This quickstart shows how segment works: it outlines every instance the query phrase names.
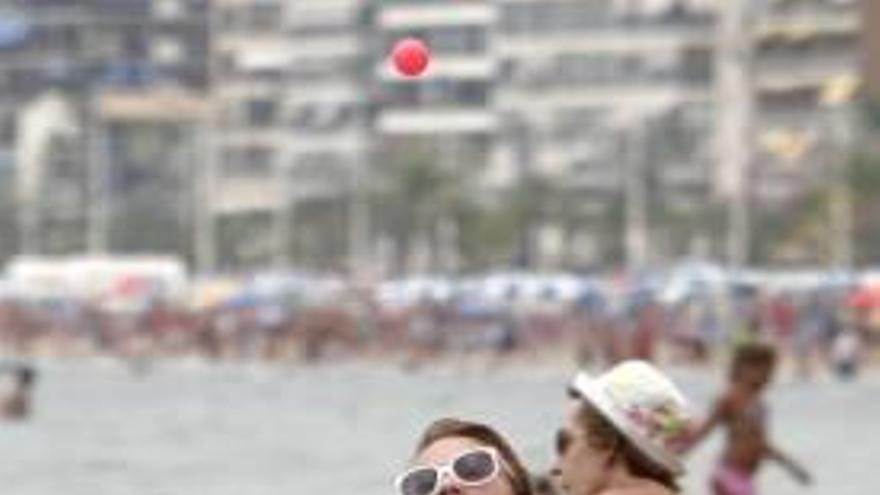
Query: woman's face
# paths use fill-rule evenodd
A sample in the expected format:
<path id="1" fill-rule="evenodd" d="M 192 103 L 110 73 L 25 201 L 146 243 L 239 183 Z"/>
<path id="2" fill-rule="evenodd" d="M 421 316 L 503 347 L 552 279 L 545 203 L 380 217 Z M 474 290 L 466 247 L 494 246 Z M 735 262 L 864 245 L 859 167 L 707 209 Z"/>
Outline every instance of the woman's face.
<path id="1" fill-rule="evenodd" d="M 557 433 L 557 459 L 551 472 L 559 488 L 567 495 L 594 495 L 600 492 L 605 484 L 608 476 L 610 452 L 606 449 L 600 449 L 590 444 L 587 433 L 578 420 L 580 409 L 579 403 L 571 406 L 564 425 Z"/>
<path id="2" fill-rule="evenodd" d="M 435 441 L 419 453 L 413 464 L 419 466 L 430 466 L 437 467 L 448 466 L 461 456 L 480 448 L 486 448 L 485 445 L 467 437 L 446 437 Z M 497 460 L 499 464 L 496 474 L 486 481 L 475 486 L 468 486 L 464 484 L 454 476 L 447 474 L 441 477 L 439 481 L 440 485 L 436 495 L 514 495 L 514 489 L 507 470 L 501 465 L 500 455 Z"/>

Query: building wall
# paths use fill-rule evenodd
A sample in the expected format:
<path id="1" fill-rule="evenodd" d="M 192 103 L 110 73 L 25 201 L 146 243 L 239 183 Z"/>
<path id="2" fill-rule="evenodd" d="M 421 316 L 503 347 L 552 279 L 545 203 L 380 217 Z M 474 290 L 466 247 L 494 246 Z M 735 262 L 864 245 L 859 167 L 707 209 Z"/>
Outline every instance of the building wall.
<path id="1" fill-rule="evenodd" d="M 497 72 L 496 31 L 498 9 L 494 2 L 483 0 L 453 4 L 438 2 L 380 2 L 374 13 L 375 51 L 372 60 L 377 111 L 374 124 L 377 139 L 396 140 L 433 138 L 441 146 L 441 166 L 451 167 L 466 164 L 473 177 L 481 177 L 486 170 L 490 156 L 490 147 L 501 123 L 496 107 Z M 432 61 L 425 74 L 416 79 L 405 78 L 395 73 L 386 59 L 396 41 L 407 36 L 414 36 L 425 40 L 432 50 Z"/>
<path id="2" fill-rule="evenodd" d="M 681 211 L 694 210 L 712 200 L 710 190 L 725 166 L 711 147 L 724 96 L 714 89 L 719 4 L 710 0 L 622 2 L 567 0 L 422 1 L 334 0 L 291 2 L 280 0 L 145 0 L 137 1 L 83 0 L 70 2 L 8 2 L 0 7 L 0 23 L 12 34 L 0 44 L 0 160 L 16 137 L 15 116 L 22 102 L 51 86 L 79 94 L 105 87 L 152 87 L 169 83 L 204 91 L 213 75 L 211 97 L 217 105 L 218 195 L 214 203 L 219 215 L 276 215 L 289 200 L 332 201 L 348 195 L 352 172 L 368 173 L 370 146 L 429 138 L 437 141 L 444 166 L 468 166 L 487 190 L 499 192 L 513 186 L 527 173 L 552 179 L 576 196 L 587 216 L 603 216 L 624 193 L 626 161 L 639 158 L 648 169 L 644 177 Z M 859 25 L 855 3 L 827 0 L 768 1 L 766 10 L 753 13 L 751 87 L 747 93 L 755 105 L 753 179 L 762 200 L 780 202 L 806 188 L 819 174 L 817 152 L 786 158 L 766 146 L 774 135 L 801 136 L 811 148 L 826 123 L 816 97 L 827 79 L 863 68 L 873 91 L 880 91 L 880 66 L 873 57 L 857 57 Z M 393 41 L 408 34 L 424 37 L 436 52 L 429 73 L 416 80 L 404 80 L 390 71 L 385 57 Z M 868 54 L 880 49 L 878 2 L 862 0 L 862 45 Z"/>
<path id="3" fill-rule="evenodd" d="M 723 94 L 716 89 L 717 36 L 721 13 L 716 2 L 583 2 L 568 0 L 507 0 L 496 2 L 372 2 L 374 16 L 365 28 L 379 41 L 368 50 L 375 69 L 362 94 L 376 111 L 367 125 L 374 141 L 431 138 L 440 144 L 445 163 L 479 165 L 479 182 L 488 190 L 501 192 L 516 185 L 523 176 L 536 174 L 554 181 L 574 197 L 587 217 L 603 218 L 628 190 L 626 167 L 641 166 L 639 180 L 654 187 L 665 211 L 686 215 L 701 211 L 710 202 L 727 165 L 713 145 L 718 122 L 724 118 Z M 750 85 L 738 93 L 755 108 L 749 128 L 756 147 L 765 143 L 767 134 L 782 133 L 806 141 L 826 124 L 814 97 L 828 79 L 856 68 L 857 12 L 841 2 L 798 0 L 770 3 L 766 10 L 748 12 L 750 28 L 745 41 L 755 50 L 751 65 L 745 68 Z M 818 151 L 794 161 L 759 148 L 748 154 L 748 187 L 757 191 L 757 200 L 778 205 L 817 178 Z M 404 80 L 389 70 L 385 57 L 393 41 L 409 34 L 425 38 L 435 51 L 431 70 L 418 80 Z"/>
<path id="4" fill-rule="evenodd" d="M 857 2 L 809 1 L 801 0 L 776 4 L 766 11 L 755 32 L 754 98 L 756 107 L 754 131 L 755 147 L 752 178 L 758 198 L 773 206 L 783 204 L 825 176 L 826 155 L 834 133 L 830 129 L 828 109 L 821 104 L 823 88 L 836 78 L 859 74 L 860 20 Z"/>
<path id="5" fill-rule="evenodd" d="M 880 99 L 880 56 L 876 56 L 880 53 L 880 5 L 877 1 L 865 0 L 861 0 L 862 16 L 862 45 L 861 62 L 869 94 L 876 99 Z"/>
<path id="6" fill-rule="evenodd" d="M 41 148 L 18 156 L 15 173 L 20 178 L 37 177 L 32 189 L 38 193 L 34 202 L 18 204 L 22 227 L 27 233 L 24 244 L 35 244 L 38 250 L 51 245 L 63 250 L 86 249 L 85 234 L 88 222 L 88 208 L 83 197 L 90 191 L 87 183 L 88 149 L 94 148 L 92 129 L 99 111 L 93 104 L 106 93 L 121 90 L 147 91 L 161 86 L 203 91 L 207 83 L 207 3 L 201 0 L 132 0 L 124 2 L 109 0 L 71 0 L 63 2 L 30 1 L 4 2 L 0 7 L 0 26 L 4 35 L 0 38 L 0 157 L 16 156 L 11 151 L 26 145 L 28 130 L 24 119 L 29 109 L 51 95 L 56 95 L 67 103 L 76 133 L 62 140 L 50 140 L 40 144 Z M 66 244 L 58 239 L 76 240 Z"/>

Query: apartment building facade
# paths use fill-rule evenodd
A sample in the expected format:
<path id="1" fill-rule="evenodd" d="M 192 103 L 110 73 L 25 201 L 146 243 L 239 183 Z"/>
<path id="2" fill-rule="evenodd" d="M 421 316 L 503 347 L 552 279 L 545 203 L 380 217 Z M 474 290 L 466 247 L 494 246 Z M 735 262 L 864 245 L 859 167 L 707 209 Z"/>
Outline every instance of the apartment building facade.
<path id="1" fill-rule="evenodd" d="M 234 240 L 235 252 L 219 254 L 248 262 L 286 261 L 326 245 L 342 246 L 327 257 L 362 258 L 375 248 L 369 218 L 363 218 L 365 186 L 378 172 L 377 150 L 429 140 L 437 146 L 438 164 L 465 175 L 485 198 L 511 189 L 528 177 L 538 177 L 572 200 L 574 220 L 566 226 L 549 224 L 540 228 L 541 248 L 549 265 L 599 260 L 612 248 L 598 228 L 624 204 L 631 248 L 637 251 L 638 236 L 649 232 L 656 212 L 687 216 L 714 200 L 726 168 L 718 131 L 728 109 L 719 83 L 718 64 L 723 10 L 710 0 L 471 0 L 467 1 L 329 0 L 314 3 L 277 0 L 162 0 L 90 1 L 24 0 L 3 3 L 0 19 L 0 164 L 13 161 L 19 103 L 51 87 L 67 95 L 172 86 L 202 93 L 213 109 L 211 214 L 217 225 L 216 240 Z M 860 18 L 857 2 L 842 0 L 774 0 L 749 10 L 742 98 L 749 99 L 750 148 L 745 185 L 765 204 L 782 204 L 823 176 L 829 122 L 820 95 L 829 80 L 858 71 Z M 428 73 L 417 79 L 405 79 L 391 70 L 385 57 L 394 41 L 408 35 L 424 38 L 435 53 Z M 297 238 L 297 222 L 306 219 L 335 227 L 312 238 Z M 693 239 L 673 239 L 667 250 L 681 254 Z"/>
<path id="2" fill-rule="evenodd" d="M 658 213 L 685 217 L 700 213 L 708 202 L 724 200 L 725 181 L 733 174 L 744 174 L 739 187 L 749 188 L 752 200 L 781 205 L 821 176 L 820 146 L 814 145 L 826 123 L 818 97 L 827 80 L 856 70 L 859 15 L 855 3 L 842 0 L 782 0 L 751 7 L 746 14 L 744 84 L 737 96 L 748 102 L 747 167 L 728 172 L 720 124 L 731 110 L 718 76 L 723 14 L 717 2 L 702 0 L 606 1 L 544 0 L 475 0 L 466 2 L 373 0 L 348 0 L 320 6 L 295 5 L 285 15 L 266 15 L 287 22 L 283 44 L 291 57 L 279 57 L 288 69 L 285 98 L 292 123 L 283 131 L 288 150 L 280 153 L 288 175 L 286 196 L 339 196 L 343 191 L 306 181 L 306 176 L 336 177 L 326 183 L 350 184 L 341 171 L 360 171 L 366 177 L 376 173 L 368 159 L 349 167 L 341 156 L 370 157 L 376 146 L 403 146 L 429 138 L 437 147 L 440 165 L 457 169 L 489 194 L 507 191 L 528 176 L 555 183 L 559 193 L 573 197 L 574 226 L 548 225 L 541 229 L 541 248 L 550 264 L 565 262 L 585 263 L 621 246 L 606 245 L 609 234 L 597 235 L 599 226 L 625 204 L 630 250 L 643 251 L 651 238 L 651 220 Z M 429 72 L 417 79 L 405 79 L 391 70 L 385 58 L 393 42 L 407 35 L 425 39 L 435 52 Z M 695 238 L 671 236 L 667 249 L 680 255 L 698 242 Z M 347 22 L 330 12 L 350 12 Z M 262 48 L 253 55 L 273 58 Z M 328 129 L 317 133 L 323 118 Z"/>
<path id="3" fill-rule="evenodd" d="M 862 22 L 860 2 L 845 0 L 792 0 L 772 2 L 759 13 L 754 33 L 753 81 L 755 150 L 749 179 L 758 198 L 772 206 L 789 201 L 819 181 L 827 180 L 830 174 L 834 150 L 847 145 L 841 141 L 838 118 L 839 112 L 822 99 L 828 87 L 843 79 L 860 77 L 862 62 L 861 38 Z"/>
<path id="4" fill-rule="evenodd" d="M 109 208 L 111 197 L 122 212 L 131 189 L 110 191 L 114 178 L 132 175 L 133 171 L 121 163 L 104 162 L 107 168 L 96 168 L 97 156 L 109 157 L 129 144 L 103 139 L 114 134 L 101 110 L 107 108 L 98 103 L 106 96 L 119 92 L 149 94 L 160 88 L 190 94 L 202 92 L 207 87 L 208 31 L 207 20 L 208 4 L 202 0 L 66 0 L 15 0 L 0 6 L 0 162 L 14 170 L 21 251 L 38 252 L 108 248 L 89 241 L 86 232 L 98 224 L 93 214 L 101 209 L 86 200 L 97 195 L 108 198 L 103 207 Z M 145 164 L 149 171 L 138 183 L 163 184 L 164 173 Z M 63 127 L 45 126 L 39 123 L 54 114 L 63 115 Z"/>

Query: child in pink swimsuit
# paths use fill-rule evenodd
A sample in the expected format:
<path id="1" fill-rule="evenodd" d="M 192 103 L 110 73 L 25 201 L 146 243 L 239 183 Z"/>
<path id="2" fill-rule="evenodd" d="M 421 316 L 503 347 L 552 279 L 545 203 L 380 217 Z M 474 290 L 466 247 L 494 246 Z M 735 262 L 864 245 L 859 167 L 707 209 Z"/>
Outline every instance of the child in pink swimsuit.
<path id="1" fill-rule="evenodd" d="M 804 484 L 812 483 L 808 472 L 795 461 L 773 445 L 768 437 L 767 425 L 768 413 L 761 396 L 772 376 L 775 368 L 776 354 L 771 347 L 756 343 L 748 343 L 738 348 L 733 359 L 730 375 L 730 381 L 725 391 L 715 402 L 709 417 L 694 430 L 689 449 L 697 444 L 717 426 L 722 426 L 727 434 L 724 452 L 711 477 L 712 494 L 717 495 L 753 495 L 757 494 L 754 477 L 763 461 L 767 459 L 776 461 L 791 473 L 794 478 Z"/>

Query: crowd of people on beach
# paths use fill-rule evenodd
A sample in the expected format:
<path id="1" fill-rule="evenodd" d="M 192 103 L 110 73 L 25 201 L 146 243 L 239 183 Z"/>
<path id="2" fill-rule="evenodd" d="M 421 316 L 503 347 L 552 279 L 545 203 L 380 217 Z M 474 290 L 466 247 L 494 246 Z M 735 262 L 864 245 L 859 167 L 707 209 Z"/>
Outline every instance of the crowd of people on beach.
<path id="1" fill-rule="evenodd" d="M 611 365 L 628 358 L 699 365 L 713 363 L 739 343 L 758 340 L 771 341 L 802 376 L 808 378 L 820 367 L 827 367 L 843 378 L 853 377 L 864 364 L 870 362 L 871 349 L 880 342 L 875 307 L 854 305 L 844 294 L 833 292 L 698 294 L 670 303 L 645 290 L 614 298 L 600 297 L 593 293 L 569 301 L 540 304 L 479 304 L 467 299 L 440 301 L 424 300 L 405 306 L 383 306 L 368 292 L 351 290 L 321 304 L 295 305 L 279 302 L 195 309 L 159 301 L 139 311 L 118 312 L 106 310 L 99 305 L 74 300 L 45 302 L 0 301 L 0 352 L 20 356 L 116 356 L 142 365 L 158 358 L 197 356 L 213 360 L 319 361 L 359 357 L 398 355 L 411 365 L 463 354 L 489 354 L 503 356 L 534 355 L 545 350 L 572 350 L 578 362 Z"/>

